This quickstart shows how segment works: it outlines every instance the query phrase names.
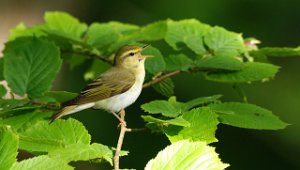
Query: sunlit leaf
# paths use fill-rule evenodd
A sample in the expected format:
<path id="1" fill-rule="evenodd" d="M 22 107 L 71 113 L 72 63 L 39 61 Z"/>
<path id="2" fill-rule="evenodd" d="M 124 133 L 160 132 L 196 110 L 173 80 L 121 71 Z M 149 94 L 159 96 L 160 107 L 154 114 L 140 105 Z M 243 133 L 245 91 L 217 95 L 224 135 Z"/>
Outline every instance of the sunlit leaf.
<path id="1" fill-rule="evenodd" d="M 172 144 L 167 147 L 158 153 L 156 157 L 148 162 L 144 170 L 170 170 L 175 169 L 204 170 L 222 170 L 229 166 L 228 164 L 224 164 L 220 159 L 215 151 L 215 148 L 207 145 L 205 142 L 191 142 L 184 140 Z"/>
<path id="2" fill-rule="evenodd" d="M 76 144 L 89 144 L 91 138 L 84 126 L 80 122 L 73 119 L 69 119 L 67 120 L 58 120 L 53 123 L 49 125 L 48 121 L 41 121 L 35 124 L 29 128 L 25 131 L 21 133 L 20 142 L 20 148 L 24 150 L 31 151 L 43 152 L 47 152 L 51 151 L 55 149 L 62 148 L 66 147 L 67 145 Z"/>
<path id="3" fill-rule="evenodd" d="M 185 20 L 177 21 L 168 20 L 167 22 L 168 28 L 167 33 L 165 39 L 168 44 L 175 49 L 178 50 L 184 46 L 182 45 L 185 45 L 198 54 L 203 54 L 207 51 L 206 50 L 203 43 L 203 36 L 210 30 L 210 26 L 202 23 L 197 20 L 193 19 L 189 19 Z"/>
<path id="4" fill-rule="evenodd" d="M 241 35 L 233 32 L 228 31 L 223 28 L 219 27 L 216 26 L 211 29 L 208 34 L 205 35 L 204 39 L 205 43 L 212 51 L 215 56 L 222 56 L 237 57 L 239 53 L 245 50 L 243 39 Z"/>
<path id="5" fill-rule="evenodd" d="M 50 157 L 46 155 L 41 155 L 43 156 L 39 156 L 24 160 L 23 161 L 14 163 L 13 167 L 10 169 L 15 170 L 42 170 L 40 169 L 50 170 L 54 169 L 61 170 L 73 170 L 74 168 L 70 166 L 69 166 L 67 162 L 63 160 L 51 158 Z"/>
<path id="6" fill-rule="evenodd" d="M 61 36 L 76 40 L 80 40 L 81 37 L 86 30 L 87 29 L 87 25 L 84 23 L 80 23 L 80 21 L 76 18 L 67 13 L 63 12 L 57 12 L 59 11 L 55 12 L 46 12 L 44 17 L 45 23 L 45 27 L 46 31 L 52 33 L 52 34 L 56 34 Z"/>
<path id="7" fill-rule="evenodd" d="M 90 145 L 83 144 L 77 143 L 79 144 L 71 144 L 64 148 L 60 148 L 52 151 L 48 154 L 51 158 L 55 158 L 60 160 L 64 160 L 68 162 L 75 161 L 86 161 L 96 159 L 103 159 L 110 163 L 112 166 L 113 150 L 108 147 L 104 145 L 95 143 Z"/>
<path id="8" fill-rule="evenodd" d="M 186 112 L 182 115 L 183 119 L 189 122 L 191 126 L 187 127 L 169 126 L 164 129 L 164 131 L 169 139 L 172 143 L 178 141 L 185 139 L 187 139 L 191 141 L 204 141 L 208 143 L 215 142 L 219 141 L 215 138 L 215 133 L 217 129 L 217 126 L 219 122 L 217 118 L 217 115 L 210 109 L 206 107 L 206 108 L 202 107 L 204 108 L 199 108 Z"/>
<path id="9" fill-rule="evenodd" d="M 0 169 L 3 170 L 9 170 L 10 168 L 17 159 L 16 159 L 18 147 L 18 136 L 15 134 L 13 132 L 9 126 L 0 126 Z"/>

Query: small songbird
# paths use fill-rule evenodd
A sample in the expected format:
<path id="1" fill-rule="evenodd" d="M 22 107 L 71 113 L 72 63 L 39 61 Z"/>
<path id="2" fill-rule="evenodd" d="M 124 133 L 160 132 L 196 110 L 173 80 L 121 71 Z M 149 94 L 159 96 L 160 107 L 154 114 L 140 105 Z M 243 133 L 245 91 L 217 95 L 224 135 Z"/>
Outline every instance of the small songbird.
<path id="1" fill-rule="evenodd" d="M 53 116 L 51 122 L 64 116 L 70 114 L 89 108 L 102 109 L 112 113 L 120 120 L 116 113 L 130 105 L 136 101 L 141 92 L 144 80 L 145 74 L 144 62 L 147 56 L 142 55 L 141 53 L 145 47 L 131 46 L 122 46 L 118 51 L 115 56 L 115 65 L 111 68 L 102 74 L 92 82 L 75 98 L 62 104 L 62 108 L 60 112 L 59 112 Z"/>

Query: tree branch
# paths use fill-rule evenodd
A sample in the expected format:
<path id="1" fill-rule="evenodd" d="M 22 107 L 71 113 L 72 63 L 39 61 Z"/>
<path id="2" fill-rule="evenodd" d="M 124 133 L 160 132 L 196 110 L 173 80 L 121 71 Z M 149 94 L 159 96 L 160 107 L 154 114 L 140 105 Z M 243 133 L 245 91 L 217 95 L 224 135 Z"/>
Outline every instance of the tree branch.
<path id="1" fill-rule="evenodd" d="M 154 79 L 148 82 L 143 84 L 143 88 L 147 88 L 154 84 L 155 84 L 163 80 L 176 75 L 182 72 L 179 70 L 175 70 L 175 71 L 165 74 Z"/>
<path id="2" fill-rule="evenodd" d="M 127 130 L 126 126 L 125 117 L 125 111 L 124 109 L 120 111 L 120 117 L 121 121 L 120 122 L 121 128 L 119 137 L 115 153 L 113 160 L 114 162 L 114 168 L 115 170 L 119 170 L 119 159 L 122 146 L 125 134 Z M 121 122 L 122 121 L 124 122 Z"/>

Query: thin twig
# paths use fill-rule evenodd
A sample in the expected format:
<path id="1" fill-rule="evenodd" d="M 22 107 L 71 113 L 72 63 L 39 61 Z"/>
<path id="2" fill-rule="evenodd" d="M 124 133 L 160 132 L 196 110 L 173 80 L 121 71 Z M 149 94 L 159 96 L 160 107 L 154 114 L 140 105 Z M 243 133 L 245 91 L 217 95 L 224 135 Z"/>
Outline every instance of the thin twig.
<path id="1" fill-rule="evenodd" d="M 175 71 L 165 74 L 154 79 L 148 82 L 143 84 L 143 88 L 145 88 L 150 87 L 150 86 L 159 82 L 163 80 L 176 75 L 182 72 L 179 70 L 175 70 Z"/>
<path id="2" fill-rule="evenodd" d="M 119 137 L 115 153 L 113 160 L 114 162 L 114 168 L 115 170 L 119 170 L 119 159 L 122 146 L 125 134 L 127 130 L 125 120 L 125 111 L 124 109 L 120 111 L 120 117 L 123 122 L 120 122 L 121 128 Z"/>

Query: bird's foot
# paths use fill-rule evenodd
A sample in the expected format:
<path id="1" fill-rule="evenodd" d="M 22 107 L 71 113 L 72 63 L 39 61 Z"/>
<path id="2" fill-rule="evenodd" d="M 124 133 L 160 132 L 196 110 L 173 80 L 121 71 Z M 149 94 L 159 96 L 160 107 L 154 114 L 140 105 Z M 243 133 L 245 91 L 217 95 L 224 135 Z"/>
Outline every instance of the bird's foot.
<path id="1" fill-rule="evenodd" d="M 122 126 L 126 127 L 127 126 L 126 121 L 122 119 L 119 115 L 114 112 L 111 113 L 118 119 L 120 123 L 119 123 L 118 127 Z"/>

